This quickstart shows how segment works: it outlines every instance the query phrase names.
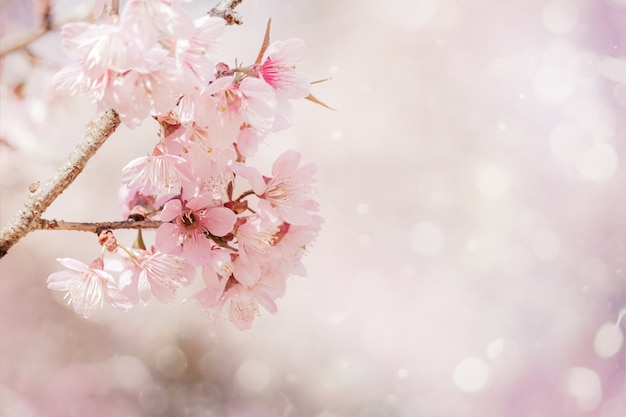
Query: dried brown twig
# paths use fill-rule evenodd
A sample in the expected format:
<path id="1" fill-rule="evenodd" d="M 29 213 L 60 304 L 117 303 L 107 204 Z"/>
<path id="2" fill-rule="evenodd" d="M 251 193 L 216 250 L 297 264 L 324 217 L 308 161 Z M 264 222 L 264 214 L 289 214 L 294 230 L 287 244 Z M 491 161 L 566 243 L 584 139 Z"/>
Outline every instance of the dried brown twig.
<path id="1" fill-rule="evenodd" d="M 235 12 L 234 9 L 244 0 L 222 0 L 218 5 L 211 9 L 208 13 L 212 16 L 222 17 L 229 26 L 234 24 L 241 25 L 243 22 L 239 13 Z"/>

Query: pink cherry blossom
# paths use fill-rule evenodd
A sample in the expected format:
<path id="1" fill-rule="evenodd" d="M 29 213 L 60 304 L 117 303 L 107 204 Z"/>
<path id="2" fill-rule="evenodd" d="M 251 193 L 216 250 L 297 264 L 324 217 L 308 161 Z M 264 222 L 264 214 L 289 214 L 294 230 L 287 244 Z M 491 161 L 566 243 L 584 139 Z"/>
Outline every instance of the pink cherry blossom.
<path id="1" fill-rule="evenodd" d="M 267 178 L 262 176 L 256 168 L 247 167 L 242 164 L 232 164 L 231 169 L 237 174 L 247 179 L 255 193 L 266 201 L 260 201 L 259 205 L 273 214 L 291 224 L 301 225 L 308 224 L 311 220 L 310 211 L 317 211 L 317 204 L 312 198 L 315 191 L 312 185 L 317 167 L 313 164 L 309 164 L 299 167 L 301 156 L 297 151 L 289 150 L 280 155 L 272 166 L 272 178 Z"/>
<path id="2" fill-rule="evenodd" d="M 184 158 L 166 153 L 165 147 L 160 143 L 154 150 L 152 156 L 140 157 L 129 162 L 122 170 L 122 183 L 130 189 L 137 189 L 142 195 L 152 195 L 175 194 L 180 193 L 181 185 L 184 181 L 190 181 L 193 177 L 188 164 Z"/>
<path id="3" fill-rule="evenodd" d="M 306 78 L 295 70 L 295 66 L 303 54 L 306 48 L 304 41 L 300 39 L 293 38 L 285 41 L 278 41 L 271 43 L 265 52 L 264 57 L 261 64 L 257 65 L 255 68 L 260 77 L 275 89 L 277 94 L 286 98 L 293 99 L 298 99 L 306 97 L 309 93 L 310 88 L 310 84 Z"/>
<path id="4" fill-rule="evenodd" d="M 312 186 L 317 168 L 314 164 L 308 164 L 298 168 L 302 156 L 297 152 L 290 150 L 280 155 L 272 166 L 272 177 L 267 183 L 263 196 L 283 219 L 289 223 L 298 225 L 307 224 L 312 220 L 309 211 L 317 210 L 317 205 L 312 198 L 315 192 Z"/>
<path id="5" fill-rule="evenodd" d="M 204 308 L 212 308 L 217 307 L 224 292 L 234 269 L 230 253 L 223 249 L 218 248 L 212 250 L 208 262 L 202 268 L 202 275 L 205 287 L 191 296 L 192 299 L 196 299 Z"/>
<path id="6" fill-rule="evenodd" d="M 193 266 L 201 266 L 209 260 L 211 250 L 215 244 L 208 234 L 218 237 L 221 237 L 231 232 L 237 217 L 230 209 L 223 207 L 212 207 L 205 197 L 196 197 L 189 201 L 183 206 L 181 200 L 175 199 L 166 203 L 161 214 L 162 221 L 171 223 L 163 223 L 157 231 L 155 241 L 157 249 L 165 253 L 180 254 Z"/>
<path id="7" fill-rule="evenodd" d="M 265 136 L 258 131 L 258 130 L 251 127 L 247 127 L 240 130 L 236 143 L 237 149 L 244 157 L 253 157 L 258 150 L 259 144 L 263 142 Z"/>
<path id="8" fill-rule="evenodd" d="M 220 303 L 226 307 L 228 317 L 233 324 L 240 330 L 246 330 L 251 328 L 253 321 L 259 314 L 259 306 L 263 307 L 272 314 L 276 314 L 277 308 L 275 302 L 276 296 L 272 288 L 262 284 L 258 284 L 252 287 L 247 287 L 240 284 L 235 284 L 224 293 Z M 218 306 L 218 312 L 222 309 Z"/>
<path id="9" fill-rule="evenodd" d="M 233 136 L 230 137 L 223 135 L 223 131 L 209 127 L 202 127 L 194 123 L 187 125 L 186 136 L 189 148 L 189 152 L 187 157 L 194 171 L 198 177 L 205 178 L 211 177 L 224 170 L 229 162 L 236 159 L 237 155 L 233 143 Z"/>
<path id="10" fill-rule="evenodd" d="M 234 275 L 237 280 L 243 284 L 250 286 L 256 284 L 260 278 L 261 272 L 260 264 L 263 258 L 268 256 L 271 252 L 276 234 L 279 230 L 277 219 L 272 217 L 262 210 L 256 214 L 248 217 L 243 224 L 239 225 L 236 230 L 235 235 L 237 239 L 238 255 L 234 262 L 235 269 Z"/>
<path id="11" fill-rule="evenodd" d="M 124 73 L 139 64 L 143 55 L 142 45 L 136 43 L 135 39 L 127 33 L 117 19 L 113 19 L 106 23 L 100 24 L 92 24 L 81 22 L 70 23 L 63 26 L 61 32 L 61 45 L 66 54 L 72 59 L 82 65 L 86 74 L 95 79 L 108 69 L 117 73 Z"/>
<path id="12" fill-rule="evenodd" d="M 69 258 L 60 258 L 56 260 L 68 269 L 50 274 L 47 280 L 49 289 L 56 291 L 66 291 L 66 297 L 76 313 L 81 314 L 87 319 L 97 308 L 101 308 L 105 300 L 117 307 L 126 308 L 130 306 L 127 300 L 120 294 L 115 281 L 111 275 L 103 270 L 103 261 L 99 258 L 87 265 L 77 260 Z"/>
<path id="13" fill-rule="evenodd" d="M 172 0 L 130 0 L 125 6 L 121 17 L 122 23 L 129 31 L 134 36 L 146 46 L 150 47 L 157 39 L 162 34 L 175 38 L 180 37 L 187 37 L 192 33 L 194 25 L 191 16 L 174 4 L 180 1 Z"/>
<path id="14" fill-rule="evenodd" d="M 183 88 L 178 70 L 173 59 L 167 55 L 166 51 L 162 49 L 154 49 L 144 55 L 144 60 L 132 69 L 116 76 L 103 94 L 101 107 L 114 107 L 120 116 L 123 123 L 132 128 L 138 126 L 149 114 L 167 114 L 174 107 L 180 96 L 180 92 Z"/>
<path id="15" fill-rule="evenodd" d="M 151 295 L 165 303 L 173 303 L 176 298 L 177 289 L 190 283 L 194 276 L 194 268 L 189 265 L 185 259 L 174 255 L 160 253 L 154 249 L 148 250 L 132 250 L 132 257 L 127 260 L 128 267 L 120 274 L 119 281 L 120 290 L 134 302 L 147 303 Z"/>
<path id="16" fill-rule="evenodd" d="M 204 95 L 213 97 L 213 107 L 221 117 L 221 126 L 225 127 L 233 124 L 239 128 L 243 122 L 260 129 L 269 129 L 274 121 L 275 97 L 272 88 L 264 82 L 254 77 L 245 77 L 238 84 L 234 76 L 226 76 L 218 79 L 205 88 Z"/>
<path id="17" fill-rule="evenodd" d="M 304 225 L 291 225 L 287 223 L 282 224 L 274 242 L 274 247 L 271 256 L 272 269 L 280 268 L 284 274 L 296 274 L 302 276 L 306 276 L 306 269 L 301 261 L 302 257 L 306 254 L 307 250 L 319 233 L 324 219 L 318 215 L 312 215 L 311 223 Z M 278 275 L 278 270 L 272 273 Z"/>
<path id="18" fill-rule="evenodd" d="M 215 79 L 215 66 L 217 41 L 224 32 L 226 27 L 223 19 L 207 15 L 194 20 L 194 30 L 188 38 L 180 38 L 176 40 L 175 52 L 178 65 L 182 66 L 183 70 L 190 84 L 198 87 L 202 87 Z"/>

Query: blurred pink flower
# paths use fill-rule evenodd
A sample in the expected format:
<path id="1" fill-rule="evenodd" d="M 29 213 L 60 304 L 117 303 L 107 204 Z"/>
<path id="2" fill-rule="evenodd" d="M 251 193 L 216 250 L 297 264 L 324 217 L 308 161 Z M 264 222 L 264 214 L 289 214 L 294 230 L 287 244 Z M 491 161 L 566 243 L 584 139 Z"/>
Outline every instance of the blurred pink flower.
<path id="1" fill-rule="evenodd" d="M 66 297 L 76 313 L 80 314 L 87 318 L 94 312 L 96 308 L 101 308 L 104 300 L 117 307 L 124 308 L 130 307 L 128 300 L 122 296 L 113 277 L 103 270 L 103 261 L 99 258 L 87 265 L 80 261 L 69 258 L 58 258 L 58 262 L 69 269 L 51 274 L 47 280 L 49 289 L 56 291 L 67 291 Z"/>
<path id="2" fill-rule="evenodd" d="M 181 2 L 177 0 L 130 0 L 124 7 L 121 18 L 123 24 L 127 30 L 148 48 L 157 41 L 160 35 L 164 35 L 177 38 L 180 37 L 187 37 L 192 33 L 194 26 L 192 17 L 186 12 L 174 4 Z"/>
<path id="3" fill-rule="evenodd" d="M 259 313 L 259 305 L 263 307 L 272 314 L 276 314 L 277 308 L 275 303 L 276 295 L 272 287 L 260 284 L 249 287 L 239 284 L 235 284 L 226 291 L 217 309 L 218 313 L 227 304 L 227 315 L 231 322 L 240 330 L 246 330 L 251 328 L 253 321 Z"/>
<path id="4" fill-rule="evenodd" d="M 176 40 L 175 52 L 176 56 L 177 64 L 181 66 L 189 84 L 202 87 L 211 81 L 215 79 L 215 65 L 217 41 L 224 32 L 226 27 L 224 19 L 207 15 L 194 20 L 194 30 L 188 38 L 180 38 Z"/>

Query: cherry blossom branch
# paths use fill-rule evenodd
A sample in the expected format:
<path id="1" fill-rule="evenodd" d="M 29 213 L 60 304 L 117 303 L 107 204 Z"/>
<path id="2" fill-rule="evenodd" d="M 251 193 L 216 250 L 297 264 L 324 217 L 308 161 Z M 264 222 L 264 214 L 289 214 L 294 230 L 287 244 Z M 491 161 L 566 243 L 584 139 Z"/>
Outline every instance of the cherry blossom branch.
<path id="1" fill-rule="evenodd" d="M 229 26 L 234 24 L 241 25 L 243 21 L 239 13 L 235 12 L 234 8 L 238 6 L 243 0 L 221 0 L 220 3 L 213 8 L 208 12 L 211 16 L 215 16 L 220 17 L 224 19 Z"/>
<path id="2" fill-rule="evenodd" d="M 31 184 L 29 188 L 30 194 L 22 209 L 11 218 L 8 223 L 0 232 L 0 258 L 7 254 L 9 249 L 28 233 L 37 229 L 59 229 L 59 221 L 54 228 L 53 223 L 48 221 L 40 221 L 41 216 L 49 206 L 75 179 L 82 171 L 88 161 L 116 129 L 120 123 L 119 115 L 113 109 L 109 109 L 97 120 L 89 124 L 83 141 L 79 143 L 62 166 L 57 170 L 56 174 L 40 187 L 39 182 Z M 1 45 L 0 57 L 25 46 L 37 39 L 53 28 L 49 11 L 43 11 L 41 25 L 26 36 L 13 43 Z M 242 23 L 241 17 L 234 10 L 243 0 L 221 0 L 219 4 L 209 11 L 209 15 L 222 17 L 229 25 Z M 117 13 L 120 3 L 116 0 L 112 0 L 110 13 Z M 62 222 L 73 230 L 79 230 L 77 224 Z M 129 228 L 130 223 L 124 222 L 125 228 Z M 133 228 L 141 227 L 135 221 Z"/>
<path id="3" fill-rule="evenodd" d="M 119 115 L 112 109 L 108 109 L 99 119 L 89 123 L 85 136 L 72 152 L 66 161 L 57 171 L 54 176 L 41 186 L 37 182 L 30 187 L 30 194 L 22 209 L 18 212 L 0 232 L 0 258 L 4 256 L 10 248 L 28 233 L 38 227 L 38 221 L 43 213 L 56 198 L 69 186 L 82 171 L 88 161 L 117 128 L 120 123 Z"/>
<path id="4" fill-rule="evenodd" d="M 69 222 L 61 220 L 56 220 L 40 219 L 42 218 L 36 220 L 34 228 L 38 230 L 54 230 L 77 231 L 81 231 L 97 233 L 99 230 L 106 229 L 112 230 L 125 229 L 156 229 L 163 223 L 160 221 L 136 221 L 132 220 L 120 221 L 96 222 Z"/>

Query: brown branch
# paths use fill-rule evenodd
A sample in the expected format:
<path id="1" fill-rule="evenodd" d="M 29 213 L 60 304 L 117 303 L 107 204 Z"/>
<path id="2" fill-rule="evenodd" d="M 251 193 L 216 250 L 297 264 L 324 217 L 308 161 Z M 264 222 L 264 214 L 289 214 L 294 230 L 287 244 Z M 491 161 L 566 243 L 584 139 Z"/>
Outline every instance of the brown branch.
<path id="1" fill-rule="evenodd" d="M 110 4 L 109 15 L 111 16 L 115 15 L 119 15 L 119 0 L 112 0 Z"/>
<path id="2" fill-rule="evenodd" d="M 27 46 L 31 43 L 37 40 L 50 31 L 53 27 L 43 23 L 40 25 L 31 29 L 27 32 L 8 38 L 3 38 L 0 42 L 0 58 L 4 57 L 4 56 L 21 49 Z"/>
<path id="3" fill-rule="evenodd" d="M 78 231 L 92 232 L 95 233 L 101 229 L 108 229 L 112 230 L 125 229 L 154 229 L 159 227 L 163 223 L 160 221 L 135 221 L 131 220 L 123 221 L 95 222 L 68 222 L 61 220 L 55 220 L 41 219 L 41 218 L 36 221 L 34 228 L 38 230 L 55 230 Z"/>
<path id="4" fill-rule="evenodd" d="M 88 161 L 116 129 L 120 123 L 119 115 L 112 109 L 108 109 L 99 119 L 89 123 L 85 137 L 75 148 L 66 161 L 57 171 L 54 176 L 41 186 L 31 188 L 31 192 L 23 207 L 0 232 L 0 258 L 4 256 L 10 248 L 29 232 L 37 228 L 37 222 L 43 213 L 56 198 L 67 188 L 82 171 Z"/>
<path id="5" fill-rule="evenodd" d="M 209 15 L 223 18 L 229 26 L 234 24 L 241 25 L 243 21 L 239 13 L 235 12 L 234 8 L 238 6 L 243 0 L 221 0 L 220 3 L 213 8 L 208 12 Z"/>
<path id="6" fill-rule="evenodd" d="M 74 22 L 83 20 L 84 16 L 75 16 L 55 22 L 52 21 L 49 14 L 45 14 L 38 26 L 34 27 L 27 31 L 22 33 L 10 35 L 4 38 L 0 39 L 0 58 L 24 48 L 45 35 L 49 32 L 59 30 L 63 25 Z"/>

